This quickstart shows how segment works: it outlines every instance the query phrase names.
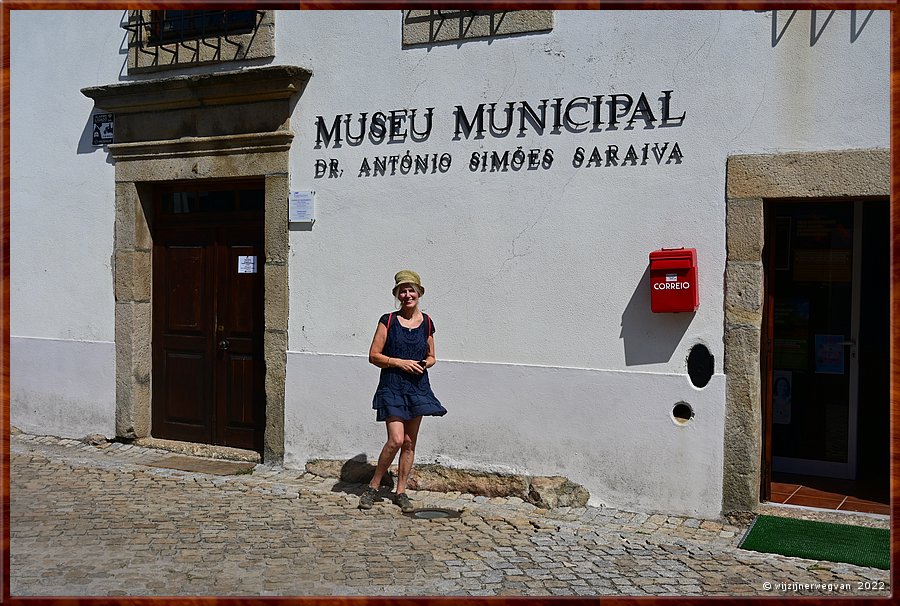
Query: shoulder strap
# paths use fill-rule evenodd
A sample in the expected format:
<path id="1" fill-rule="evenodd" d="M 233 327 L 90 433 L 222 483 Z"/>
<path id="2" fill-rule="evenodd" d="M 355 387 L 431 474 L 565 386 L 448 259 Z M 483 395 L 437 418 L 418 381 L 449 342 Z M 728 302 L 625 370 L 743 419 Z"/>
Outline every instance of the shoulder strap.
<path id="1" fill-rule="evenodd" d="M 388 330 L 390 327 L 391 320 L 393 315 L 393 314 L 392 311 L 389 315 L 388 321 L 386 327 Z"/>
<path id="2" fill-rule="evenodd" d="M 428 322 L 428 331 L 426 334 L 426 338 L 432 334 L 432 326 L 430 318 L 428 315 L 423 313 L 423 314 Z"/>

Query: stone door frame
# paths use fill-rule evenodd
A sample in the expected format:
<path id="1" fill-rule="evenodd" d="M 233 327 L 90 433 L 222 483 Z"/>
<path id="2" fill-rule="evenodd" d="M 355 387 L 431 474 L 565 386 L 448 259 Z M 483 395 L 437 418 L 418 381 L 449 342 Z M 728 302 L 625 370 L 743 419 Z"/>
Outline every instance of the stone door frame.
<path id="1" fill-rule="evenodd" d="M 287 341 L 288 303 L 288 274 L 287 261 L 288 239 L 287 209 L 288 191 L 288 150 L 258 154 L 235 154 L 225 164 L 215 155 L 130 160 L 116 159 L 116 225 L 114 255 L 116 371 L 116 432 L 119 437 L 138 438 L 151 436 L 152 284 L 152 197 L 154 184 L 177 180 L 208 180 L 261 177 L 265 184 L 264 348 L 265 358 L 266 421 L 263 458 L 267 461 L 284 459 L 284 387 Z"/>
<path id="2" fill-rule="evenodd" d="M 284 396 L 288 318 L 288 238 L 289 152 L 294 135 L 289 123 L 294 104 L 311 76 L 309 70 L 291 65 L 262 68 L 114 84 L 83 89 L 82 93 L 94 100 L 96 108 L 115 113 L 116 142 L 107 147 L 115 163 L 115 228 L 113 266 L 115 305 L 116 387 L 116 436 L 133 439 L 152 436 L 151 422 L 153 189 L 156 184 L 177 181 L 228 180 L 259 177 L 265 183 L 264 238 L 264 346 L 266 417 L 263 457 L 269 464 L 284 461 Z"/>
<path id="3" fill-rule="evenodd" d="M 761 348 L 764 289 L 763 247 L 765 242 L 764 207 L 766 203 L 786 199 L 849 199 L 890 196 L 890 151 L 885 149 L 872 149 L 731 156 L 727 162 L 726 191 L 726 241 L 724 355 L 724 371 L 726 375 L 725 453 L 723 476 L 723 512 L 750 511 L 759 505 L 762 464 L 762 385 Z"/>

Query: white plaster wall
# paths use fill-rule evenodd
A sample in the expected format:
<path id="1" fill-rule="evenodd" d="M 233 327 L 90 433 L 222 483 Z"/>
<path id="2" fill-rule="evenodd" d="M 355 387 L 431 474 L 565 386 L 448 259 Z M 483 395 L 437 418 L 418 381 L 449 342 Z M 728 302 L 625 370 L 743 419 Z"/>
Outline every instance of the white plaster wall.
<path id="1" fill-rule="evenodd" d="M 117 27 L 124 11 L 13 11 L 10 16 L 10 309 L 11 423 L 24 431 L 78 438 L 92 432 L 115 436 L 115 403 L 114 308 L 112 262 L 114 223 L 114 168 L 105 149 L 91 146 L 92 101 L 79 93 L 82 87 L 116 82 L 124 57 L 119 51 L 124 32 Z"/>
<path id="2" fill-rule="evenodd" d="M 369 406 L 378 375 L 364 360 L 378 316 L 391 308 L 391 275 L 405 266 L 420 271 L 427 289 L 422 306 L 435 318 L 438 365 L 431 373 L 435 390 L 451 411 L 446 418 L 426 421 L 418 456 L 466 467 L 512 469 L 531 474 L 560 473 L 588 487 L 593 503 L 712 516 L 719 514 L 723 476 L 724 376 L 718 373 L 703 391 L 690 387 L 684 361 L 692 344 L 706 343 L 722 371 L 725 181 L 726 158 L 735 153 L 887 147 L 889 130 L 888 13 L 875 13 L 852 44 L 849 12 L 837 12 L 810 46 L 811 13 L 798 13 L 773 49 L 771 12 L 556 12 L 552 33 L 402 49 L 399 14 L 389 12 L 278 14 L 277 61 L 308 66 L 315 72 L 293 115 L 292 190 L 317 190 L 315 226 L 291 232 L 289 357 L 286 411 L 286 462 L 300 466 L 308 457 L 376 457 L 384 437 Z M 453 141 L 453 109 L 458 103 L 470 112 L 481 103 L 625 93 L 655 96 L 672 89 L 673 114 L 687 113 L 682 127 L 518 136 Z M 330 121 L 338 114 L 435 107 L 434 129 L 427 142 L 316 149 L 316 115 Z M 698 249 L 701 305 L 695 314 L 652 314 L 649 310 L 647 254 L 658 247 L 692 246 Z M 571 161 L 576 147 L 641 144 L 676 140 L 685 156 L 682 166 L 574 168 Z M 445 175 L 358 177 L 362 158 L 406 153 L 452 153 L 453 165 Z M 513 149 L 553 148 L 556 160 L 550 170 L 474 174 L 467 168 L 471 151 Z M 668 415 L 679 399 L 691 402 L 698 414 L 686 427 L 675 426 Z M 345 171 L 339 179 L 315 178 L 314 161 L 337 159 Z"/>
<path id="3" fill-rule="evenodd" d="M 83 87 L 116 82 L 124 59 L 118 50 L 125 31 L 117 28 L 124 11 L 13 11 L 10 16 L 10 255 L 10 330 L 12 335 L 79 341 L 112 341 L 114 337 L 114 312 L 112 258 L 114 226 L 114 168 L 105 149 L 91 146 L 93 102 L 79 92 Z"/>
<path id="4" fill-rule="evenodd" d="M 317 190 L 317 221 L 312 229 L 291 234 L 290 350 L 352 354 L 366 351 L 378 316 L 391 307 L 390 281 L 394 272 L 406 266 L 421 272 L 428 291 L 422 303 L 442 329 L 437 355 L 456 360 L 683 373 L 686 351 L 696 340 L 711 344 L 720 371 L 722 358 L 725 166 L 728 155 L 738 153 L 888 146 L 888 14 L 875 12 L 854 44 L 849 41 L 849 11 L 837 11 L 813 48 L 809 46 L 809 13 L 798 13 L 777 46 L 772 48 L 771 15 L 746 11 L 556 13 L 552 33 L 402 49 L 400 15 L 395 11 L 362 13 L 278 13 L 277 61 L 308 66 L 315 72 L 294 113 L 292 125 L 297 135 L 292 153 L 291 188 Z M 479 103 L 618 93 L 658 92 L 673 89 L 673 113 L 688 113 L 679 128 L 516 137 L 452 142 L 453 108 L 458 103 L 470 111 Z M 435 107 L 434 131 L 427 142 L 315 149 L 315 117 L 413 107 Z M 699 256 L 701 305 L 695 317 L 651 315 L 647 310 L 647 253 L 663 246 L 696 246 Z M 574 148 L 649 142 L 678 141 L 685 157 L 682 166 L 574 168 L 571 163 Z M 453 154 L 453 165 L 445 175 L 357 177 L 361 159 L 406 152 Z M 555 150 L 552 170 L 473 174 L 467 167 L 472 150 L 514 150 L 518 146 Z M 315 158 L 338 159 L 345 171 L 341 179 L 314 178 Z"/>

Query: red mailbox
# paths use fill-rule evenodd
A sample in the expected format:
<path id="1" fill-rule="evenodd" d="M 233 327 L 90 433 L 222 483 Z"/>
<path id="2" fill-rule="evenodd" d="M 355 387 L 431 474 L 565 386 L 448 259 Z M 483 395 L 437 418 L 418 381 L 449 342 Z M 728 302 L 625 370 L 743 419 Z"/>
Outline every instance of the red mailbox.
<path id="1" fill-rule="evenodd" d="M 656 313 L 665 312 L 692 312 L 699 308 L 699 299 L 697 279 L 697 258 L 696 249 L 690 248 L 664 249 L 650 252 L 649 258 L 650 262 L 650 283 L 651 311 Z"/>

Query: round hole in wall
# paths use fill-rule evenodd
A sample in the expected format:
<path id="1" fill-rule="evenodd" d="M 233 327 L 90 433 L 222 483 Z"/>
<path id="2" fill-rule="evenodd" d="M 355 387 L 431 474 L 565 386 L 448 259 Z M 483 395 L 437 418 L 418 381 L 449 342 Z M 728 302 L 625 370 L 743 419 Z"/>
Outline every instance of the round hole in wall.
<path id="1" fill-rule="evenodd" d="M 693 408 L 687 403 L 682 401 L 675 404 L 672 411 L 672 417 L 675 423 L 679 425 L 685 425 L 693 418 L 694 414 Z"/>
<path id="2" fill-rule="evenodd" d="M 709 383 L 714 371 L 714 358 L 707 347 L 702 344 L 696 344 L 691 349 L 687 361 L 688 374 L 693 385 L 698 388 L 703 388 Z"/>

